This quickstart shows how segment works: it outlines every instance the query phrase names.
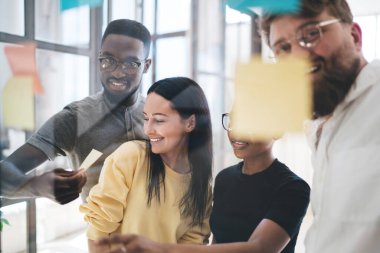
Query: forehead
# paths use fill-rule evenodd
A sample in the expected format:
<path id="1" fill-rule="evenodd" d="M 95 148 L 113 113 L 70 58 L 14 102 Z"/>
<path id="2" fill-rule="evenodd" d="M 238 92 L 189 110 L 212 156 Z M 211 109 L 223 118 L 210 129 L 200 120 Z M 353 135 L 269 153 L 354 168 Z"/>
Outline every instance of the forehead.
<path id="1" fill-rule="evenodd" d="M 144 56 L 144 46 L 143 42 L 135 38 L 129 36 L 117 34 L 109 34 L 105 39 L 103 42 L 101 49 L 102 52 L 105 53 L 111 54 L 121 59 L 130 56 L 135 56 L 139 58 L 143 58 Z"/>
<path id="2" fill-rule="evenodd" d="M 157 113 L 168 114 L 177 113 L 177 111 L 172 108 L 170 101 L 166 99 L 154 92 L 152 92 L 147 96 L 144 108 L 144 112 L 147 114 L 153 114 Z"/>
<path id="3" fill-rule="evenodd" d="M 297 16 L 282 16 L 275 19 L 270 25 L 269 42 L 271 46 L 281 39 L 288 40 L 295 35 L 296 30 L 300 27 L 308 23 L 317 22 L 335 17 L 331 16 L 326 10 L 319 15 L 315 17 L 309 18 L 305 18 Z"/>

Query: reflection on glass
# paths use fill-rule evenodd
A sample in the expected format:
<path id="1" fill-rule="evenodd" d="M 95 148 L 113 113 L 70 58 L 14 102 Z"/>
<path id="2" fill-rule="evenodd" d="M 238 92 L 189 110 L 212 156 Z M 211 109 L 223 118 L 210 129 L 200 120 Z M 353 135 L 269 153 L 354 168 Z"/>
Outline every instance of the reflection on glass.
<path id="1" fill-rule="evenodd" d="M 167 77 L 178 76 L 189 76 L 189 55 L 190 49 L 189 45 L 188 38 L 184 37 L 176 37 L 172 38 L 162 39 L 157 40 L 157 59 L 155 64 L 157 73 L 156 80 L 159 80 Z"/>
<path id="2" fill-rule="evenodd" d="M 44 50 L 37 50 L 36 56 L 37 60 L 37 67 L 39 71 L 41 82 L 44 88 L 44 94 L 36 96 L 36 127 L 38 128 L 51 116 L 60 110 L 69 103 L 83 98 L 89 94 L 89 57 L 83 56 L 75 55 Z"/>
<path id="3" fill-rule="evenodd" d="M 0 3 L 0 31 L 3 32 L 17 35 L 24 36 L 24 0 L 1 0 Z"/>
<path id="4" fill-rule="evenodd" d="M 88 48 L 89 44 L 89 30 L 90 32 L 89 23 L 89 6 L 81 6 L 77 8 L 70 9 L 60 12 L 59 5 L 60 1 L 52 0 L 35 0 L 35 25 L 36 39 L 61 44 L 78 47 Z"/>
<path id="5" fill-rule="evenodd" d="M 191 6 L 190 7 L 191 0 L 182 0 L 178 1 L 168 0 L 158 0 L 157 25 L 157 32 L 159 34 L 172 32 L 188 30 L 190 26 L 190 22 Z"/>

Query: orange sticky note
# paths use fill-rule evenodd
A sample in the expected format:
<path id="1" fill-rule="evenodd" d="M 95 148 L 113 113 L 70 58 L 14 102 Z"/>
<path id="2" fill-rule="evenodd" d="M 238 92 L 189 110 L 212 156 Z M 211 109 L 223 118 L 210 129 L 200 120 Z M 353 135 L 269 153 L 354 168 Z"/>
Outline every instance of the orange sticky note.
<path id="1" fill-rule="evenodd" d="M 35 55 L 36 47 L 35 43 L 28 43 L 20 46 L 5 46 L 4 51 L 10 65 L 10 67 L 14 76 L 32 76 L 33 82 L 33 89 L 34 93 L 43 93 L 43 88 L 41 84 L 40 79 L 37 72 L 36 61 Z"/>
<path id="2" fill-rule="evenodd" d="M 235 102 L 231 117 L 231 127 L 238 135 L 252 139 L 270 139 L 278 137 L 288 132 L 303 132 L 303 123 L 306 119 L 310 119 L 312 110 L 311 82 L 308 76 L 309 63 L 305 60 L 292 58 L 288 58 L 282 60 L 275 64 L 263 63 L 261 59 L 254 59 L 248 64 L 242 64 L 237 66 L 235 86 Z"/>
<path id="3" fill-rule="evenodd" d="M 33 131 L 35 128 L 35 119 L 34 102 L 33 81 L 33 77 L 13 77 L 7 81 L 2 91 L 2 96 L 4 123 L 6 127 L 14 128 L 24 130 L 29 130 Z"/>

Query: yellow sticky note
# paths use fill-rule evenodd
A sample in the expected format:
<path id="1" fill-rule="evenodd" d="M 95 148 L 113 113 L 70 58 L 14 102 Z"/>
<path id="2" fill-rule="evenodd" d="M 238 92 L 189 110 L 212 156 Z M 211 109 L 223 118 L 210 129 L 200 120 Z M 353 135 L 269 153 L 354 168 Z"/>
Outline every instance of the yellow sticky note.
<path id="1" fill-rule="evenodd" d="M 90 153 L 87 156 L 80 166 L 80 169 L 84 169 L 85 171 L 89 168 L 90 168 L 92 164 L 96 162 L 100 157 L 102 154 L 103 153 L 94 149 L 92 149 Z"/>
<path id="2" fill-rule="evenodd" d="M 4 126 L 14 128 L 25 130 L 29 130 L 33 131 L 35 127 L 34 95 L 33 78 L 31 75 L 30 77 L 26 76 L 19 77 L 15 76 L 8 80 L 4 87 L 2 91 L 3 110 L 4 120 Z"/>
<path id="3" fill-rule="evenodd" d="M 269 139 L 278 137 L 287 132 L 298 132 L 303 131 L 303 121 L 311 117 L 311 83 L 307 72 L 310 67 L 307 61 L 300 59 L 288 58 L 282 60 L 275 64 L 271 64 L 263 63 L 261 59 L 253 59 L 250 63 L 238 65 L 237 67 L 235 87 L 235 103 L 231 117 L 232 125 L 232 129 L 239 135 L 253 139 Z"/>

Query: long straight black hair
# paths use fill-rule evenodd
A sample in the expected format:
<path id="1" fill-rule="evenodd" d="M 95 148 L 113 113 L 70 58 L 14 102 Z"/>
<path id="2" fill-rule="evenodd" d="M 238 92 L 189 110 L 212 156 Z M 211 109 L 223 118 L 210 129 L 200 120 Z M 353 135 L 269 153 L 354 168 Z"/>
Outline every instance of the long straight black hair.
<path id="1" fill-rule="evenodd" d="M 185 77 L 171 77 L 155 82 L 149 89 L 147 94 L 154 92 L 171 102 L 171 107 L 179 113 L 182 119 L 186 119 L 195 114 L 195 128 L 188 134 L 188 158 L 190 167 L 191 177 L 189 187 L 181 199 L 179 204 L 181 213 L 184 217 L 192 217 L 192 225 L 201 225 L 206 214 L 207 203 L 211 193 L 209 191 L 211 181 L 213 153 L 212 148 L 212 131 L 210 113 L 206 97 L 200 86 L 194 81 Z M 149 206 L 154 195 L 160 202 L 160 188 L 161 182 L 164 187 L 165 172 L 164 165 L 161 156 L 152 152 L 150 145 L 148 145 L 149 151 L 148 188 L 147 186 L 148 198 L 148 204 Z"/>

